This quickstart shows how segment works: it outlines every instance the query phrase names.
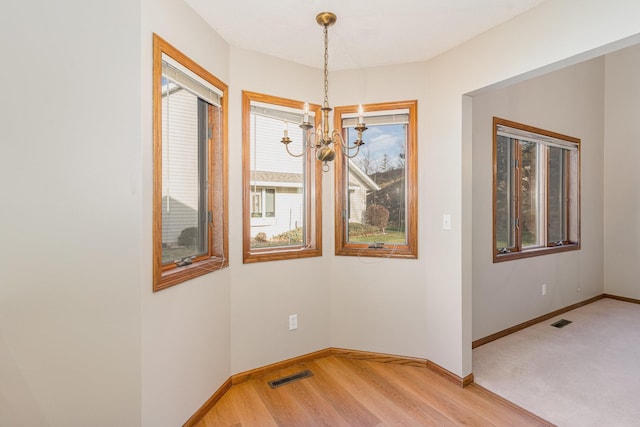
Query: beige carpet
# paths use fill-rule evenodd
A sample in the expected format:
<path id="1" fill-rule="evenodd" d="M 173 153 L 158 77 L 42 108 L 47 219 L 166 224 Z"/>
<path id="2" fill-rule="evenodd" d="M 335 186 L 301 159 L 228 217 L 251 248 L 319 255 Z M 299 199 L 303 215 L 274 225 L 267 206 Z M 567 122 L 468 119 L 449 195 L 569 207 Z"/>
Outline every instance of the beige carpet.
<path id="1" fill-rule="evenodd" d="M 473 370 L 475 382 L 560 427 L 613 426 L 640 426 L 640 305 L 609 299 L 603 299 L 479 347 L 473 350 Z M 560 319 L 567 319 L 573 322 L 560 330 L 549 325 Z"/>

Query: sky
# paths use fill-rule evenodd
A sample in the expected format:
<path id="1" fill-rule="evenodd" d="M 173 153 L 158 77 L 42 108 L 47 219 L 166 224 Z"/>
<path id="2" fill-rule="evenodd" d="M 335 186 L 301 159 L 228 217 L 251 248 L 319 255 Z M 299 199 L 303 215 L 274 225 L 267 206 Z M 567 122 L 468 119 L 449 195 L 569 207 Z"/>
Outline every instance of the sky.
<path id="1" fill-rule="evenodd" d="M 365 159 L 369 159 L 372 165 L 370 169 L 374 170 L 383 163 L 384 155 L 387 155 L 388 164 L 392 168 L 397 166 L 400 159 L 400 155 L 405 152 L 406 134 L 404 124 L 389 124 L 385 125 L 376 125 L 368 126 L 368 130 L 363 133 L 363 139 L 365 143 L 361 148 L 360 153 L 355 160 L 356 164 L 360 164 Z M 357 131 L 350 127 L 349 132 L 349 145 L 353 145 L 357 135 Z"/>

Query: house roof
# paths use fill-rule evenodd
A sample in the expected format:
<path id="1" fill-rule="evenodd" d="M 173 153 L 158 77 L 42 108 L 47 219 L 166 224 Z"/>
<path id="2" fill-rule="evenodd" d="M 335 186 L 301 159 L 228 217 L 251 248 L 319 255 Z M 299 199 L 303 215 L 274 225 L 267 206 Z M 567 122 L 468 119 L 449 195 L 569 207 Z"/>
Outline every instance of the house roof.
<path id="1" fill-rule="evenodd" d="M 303 181 L 303 175 L 298 173 L 277 172 L 267 171 L 252 171 L 250 179 L 252 183 L 263 184 L 261 185 L 268 184 L 274 185 L 277 184 L 294 184 L 301 185 Z"/>
<path id="2" fill-rule="evenodd" d="M 371 191 L 376 191 L 381 189 L 375 181 L 374 181 L 360 168 L 351 160 L 349 160 L 349 167 L 350 177 L 351 178 L 355 178 Z M 350 179 L 350 184 L 352 180 Z"/>
<path id="3" fill-rule="evenodd" d="M 251 171 L 251 184 L 264 186 L 266 185 L 286 187 L 301 186 L 303 181 L 303 174 L 294 173 L 267 171 Z M 375 191 L 380 190 L 380 187 L 356 165 L 353 161 L 349 160 L 349 164 L 350 178 L 355 178 L 370 191 Z"/>

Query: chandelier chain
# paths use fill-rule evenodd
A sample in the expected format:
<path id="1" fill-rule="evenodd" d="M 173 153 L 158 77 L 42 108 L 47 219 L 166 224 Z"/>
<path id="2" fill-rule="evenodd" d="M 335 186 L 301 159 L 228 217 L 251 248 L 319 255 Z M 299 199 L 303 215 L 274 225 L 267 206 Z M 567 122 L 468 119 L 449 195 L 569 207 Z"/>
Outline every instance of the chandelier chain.
<path id="1" fill-rule="evenodd" d="M 324 56 L 324 107 L 329 107 L 328 96 L 328 26 L 324 25 Z"/>

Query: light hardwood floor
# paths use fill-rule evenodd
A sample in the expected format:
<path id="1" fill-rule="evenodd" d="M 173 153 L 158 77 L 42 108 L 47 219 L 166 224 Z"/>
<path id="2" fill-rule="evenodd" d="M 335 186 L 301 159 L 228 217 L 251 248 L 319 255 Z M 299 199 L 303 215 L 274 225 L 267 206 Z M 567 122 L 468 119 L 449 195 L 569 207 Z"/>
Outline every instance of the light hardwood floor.
<path id="1" fill-rule="evenodd" d="M 354 359 L 336 356 L 330 356 L 303 363 L 264 375 L 233 386 L 207 414 L 197 426 L 201 427 L 236 426 L 491 426 L 550 426 L 553 425 L 517 407 L 474 384 L 463 389 L 426 368 Z M 266 382 L 299 372 L 308 368 L 315 375 L 272 389 Z"/>

